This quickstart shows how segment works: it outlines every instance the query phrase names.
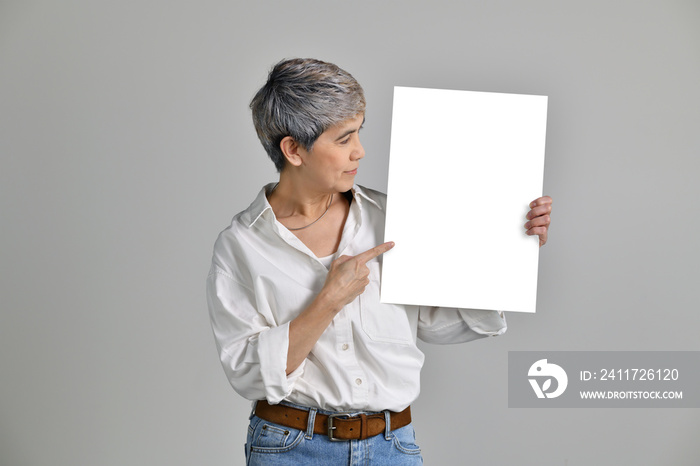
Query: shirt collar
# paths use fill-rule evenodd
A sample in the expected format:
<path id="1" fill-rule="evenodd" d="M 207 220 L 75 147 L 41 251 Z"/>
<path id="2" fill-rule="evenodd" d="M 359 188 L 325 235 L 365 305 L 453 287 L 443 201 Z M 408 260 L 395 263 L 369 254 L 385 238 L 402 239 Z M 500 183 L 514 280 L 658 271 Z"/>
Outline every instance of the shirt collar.
<path id="1" fill-rule="evenodd" d="M 361 207 L 361 198 L 366 200 L 381 210 L 381 206 L 371 197 L 367 194 L 366 189 L 358 185 L 354 185 L 353 190 L 354 198 L 358 203 Z"/>
<path id="2" fill-rule="evenodd" d="M 269 183 L 262 188 L 255 199 L 242 215 L 241 218 L 242 222 L 250 229 L 269 209 L 270 214 L 272 214 L 272 210 L 267 197 L 267 193 L 272 190 L 276 183 Z M 358 185 L 354 185 L 351 191 L 354 199 L 357 203 L 361 211 L 362 207 L 362 202 L 365 200 L 375 205 L 376 207 L 381 208 L 377 202 L 369 196 L 363 188 Z"/>

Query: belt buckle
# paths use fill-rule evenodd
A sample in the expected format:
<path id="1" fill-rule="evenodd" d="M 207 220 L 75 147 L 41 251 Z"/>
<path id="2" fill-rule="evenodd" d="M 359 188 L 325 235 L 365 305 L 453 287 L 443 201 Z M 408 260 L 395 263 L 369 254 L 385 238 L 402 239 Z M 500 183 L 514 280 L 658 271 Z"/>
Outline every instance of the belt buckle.
<path id="1" fill-rule="evenodd" d="M 346 416 L 348 415 L 340 412 L 335 414 L 328 414 L 327 425 L 328 423 L 327 435 L 330 441 L 338 442 L 339 441 L 347 441 L 350 439 L 341 439 L 333 437 L 333 431 L 337 428 L 333 424 L 333 419 L 337 417 Z"/>

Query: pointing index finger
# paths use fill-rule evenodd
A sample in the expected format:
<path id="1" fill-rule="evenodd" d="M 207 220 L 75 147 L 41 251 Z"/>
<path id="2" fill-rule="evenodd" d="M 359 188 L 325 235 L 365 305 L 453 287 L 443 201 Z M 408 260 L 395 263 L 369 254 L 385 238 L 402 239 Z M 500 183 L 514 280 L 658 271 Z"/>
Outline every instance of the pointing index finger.
<path id="1" fill-rule="evenodd" d="M 389 250 L 394 247 L 395 243 L 390 241 L 377 246 L 355 256 L 355 257 L 360 263 L 364 264 L 369 261 L 388 251 Z"/>

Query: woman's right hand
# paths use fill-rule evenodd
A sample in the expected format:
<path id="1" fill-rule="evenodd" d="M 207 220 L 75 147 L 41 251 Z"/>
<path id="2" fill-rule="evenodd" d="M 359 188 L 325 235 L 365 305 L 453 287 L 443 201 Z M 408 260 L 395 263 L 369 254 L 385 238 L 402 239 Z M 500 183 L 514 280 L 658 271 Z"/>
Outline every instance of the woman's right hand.
<path id="1" fill-rule="evenodd" d="M 332 262 L 323 290 L 331 301 L 338 312 L 362 293 L 369 282 L 369 269 L 366 263 L 393 248 L 394 242 L 387 242 L 354 256 L 341 256 Z"/>
<path id="2" fill-rule="evenodd" d="M 366 263 L 394 247 L 394 242 L 387 242 L 355 256 L 341 256 L 332 263 L 322 290 L 314 301 L 298 316 L 290 322 L 286 374 L 290 374 L 302 363 L 336 314 L 347 304 L 351 302 L 362 293 L 369 282 L 369 270 Z"/>

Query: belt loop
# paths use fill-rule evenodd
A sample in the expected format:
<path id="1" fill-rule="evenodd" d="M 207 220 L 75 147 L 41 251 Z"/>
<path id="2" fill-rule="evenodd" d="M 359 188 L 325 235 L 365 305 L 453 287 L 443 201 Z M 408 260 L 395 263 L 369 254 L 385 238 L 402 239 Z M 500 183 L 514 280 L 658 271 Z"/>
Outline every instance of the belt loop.
<path id="1" fill-rule="evenodd" d="M 369 437 L 368 433 L 367 422 L 367 415 L 364 413 L 360 413 L 359 416 L 361 421 L 360 428 L 360 441 Z"/>
<path id="2" fill-rule="evenodd" d="M 313 439 L 315 420 L 317 409 L 315 408 L 310 408 L 308 412 L 307 427 L 305 438 L 309 440 Z"/>
<path id="3" fill-rule="evenodd" d="M 391 440 L 392 436 L 391 435 L 391 418 L 390 411 L 386 410 L 382 413 L 384 413 L 385 419 L 385 439 L 387 440 Z"/>

